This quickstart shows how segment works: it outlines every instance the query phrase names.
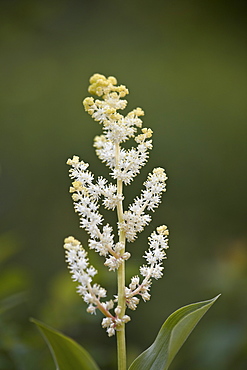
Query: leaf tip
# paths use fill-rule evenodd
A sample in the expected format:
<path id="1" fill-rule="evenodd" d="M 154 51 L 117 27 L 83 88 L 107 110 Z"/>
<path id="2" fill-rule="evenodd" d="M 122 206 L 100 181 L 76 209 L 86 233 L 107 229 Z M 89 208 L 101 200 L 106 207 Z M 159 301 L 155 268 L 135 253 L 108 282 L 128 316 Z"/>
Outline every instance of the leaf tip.
<path id="1" fill-rule="evenodd" d="M 212 297 L 212 301 L 216 302 L 215 301 L 221 296 L 221 293 L 218 294 L 218 295 L 213 298 Z"/>

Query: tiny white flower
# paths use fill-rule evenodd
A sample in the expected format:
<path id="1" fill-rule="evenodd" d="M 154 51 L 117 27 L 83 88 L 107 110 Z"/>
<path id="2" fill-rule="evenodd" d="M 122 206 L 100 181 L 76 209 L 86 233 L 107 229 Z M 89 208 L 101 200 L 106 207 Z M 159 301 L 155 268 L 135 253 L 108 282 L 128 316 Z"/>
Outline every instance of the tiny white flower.
<path id="1" fill-rule="evenodd" d="M 110 337 L 114 335 L 115 335 L 115 329 L 111 327 L 107 329 L 108 336 Z"/>
<path id="2" fill-rule="evenodd" d="M 115 311 L 115 313 L 118 317 L 120 315 L 121 311 L 121 306 L 117 306 L 114 311 Z"/>
<path id="3" fill-rule="evenodd" d="M 129 322 L 131 319 L 128 315 L 124 315 L 122 318 L 122 322 L 125 323 Z"/>
<path id="4" fill-rule="evenodd" d="M 112 319 L 108 317 L 104 318 L 103 317 L 102 323 L 102 327 L 105 328 L 110 326 L 112 322 Z"/>

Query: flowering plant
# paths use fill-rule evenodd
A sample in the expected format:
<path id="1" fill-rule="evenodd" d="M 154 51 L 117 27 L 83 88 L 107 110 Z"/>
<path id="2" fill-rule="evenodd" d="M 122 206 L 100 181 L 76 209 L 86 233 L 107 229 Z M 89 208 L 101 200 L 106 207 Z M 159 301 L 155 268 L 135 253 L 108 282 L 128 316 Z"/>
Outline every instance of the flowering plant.
<path id="1" fill-rule="evenodd" d="M 106 301 L 107 290 L 94 281 L 97 271 L 89 262 L 88 253 L 79 241 L 70 236 L 65 239 L 64 245 L 68 267 L 72 275 L 72 279 L 78 283 L 77 290 L 87 305 L 87 312 L 94 314 L 99 311 L 103 314 L 102 325 L 109 337 L 116 335 L 117 343 L 118 370 L 126 370 L 126 350 L 125 326 L 131 319 L 127 310 L 135 310 L 141 299 L 146 302 L 151 298 L 150 291 L 153 279 L 161 279 L 164 269 L 163 264 L 168 246 L 168 228 L 164 225 L 158 226 L 148 239 L 149 248 L 143 256 L 146 262 L 139 269 L 140 275 L 133 276 L 127 287 L 125 279 L 125 264 L 131 256 L 128 245 L 136 240 L 137 236 L 151 221 L 151 214 L 160 205 L 162 193 L 166 191 L 166 174 L 163 168 L 155 168 L 148 176 L 140 195 L 124 211 L 123 202 L 124 198 L 123 187 L 129 185 L 138 174 L 149 158 L 149 151 L 152 147 L 152 129 L 142 127 L 141 117 L 145 114 L 141 108 L 134 109 L 125 116 L 118 112 L 127 107 L 127 100 L 124 99 L 129 92 L 125 86 L 118 85 L 115 77 L 106 77 L 100 74 L 94 74 L 90 79 L 89 92 L 98 98 L 88 97 L 83 101 L 84 108 L 94 119 L 102 125 L 103 134 L 94 138 L 94 145 L 98 158 L 109 167 L 114 184 L 101 176 L 96 179 L 88 169 L 89 165 L 75 156 L 66 162 L 70 167 L 69 174 L 72 180 L 71 191 L 74 207 L 80 218 L 80 226 L 89 234 L 88 247 L 104 258 L 104 265 L 111 271 L 117 271 L 117 294 Z M 138 357 L 131 365 L 129 369 L 167 369 L 175 355 L 191 331 L 203 315 L 214 302 L 216 298 L 184 307 L 171 315 L 165 322 L 152 346 Z M 89 354 L 77 344 L 61 334 L 34 320 L 50 343 L 58 368 L 69 369 L 61 358 L 64 354 L 53 343 L 58 341 L 61 348 L 66 347 L 65 352 L 70 352 L 74 345 L 80 353 L 72 356 L 74 369 L 94 369 L 99 368 Z M 112 225 L 104 222 L 104 216 L 99 212 L 100 202 L 108 210 L 116 210 L 118 235 L 115 241 Z M 132 138 L 136 142 L 135 146 L 126 150 L 122 144 Z"/>

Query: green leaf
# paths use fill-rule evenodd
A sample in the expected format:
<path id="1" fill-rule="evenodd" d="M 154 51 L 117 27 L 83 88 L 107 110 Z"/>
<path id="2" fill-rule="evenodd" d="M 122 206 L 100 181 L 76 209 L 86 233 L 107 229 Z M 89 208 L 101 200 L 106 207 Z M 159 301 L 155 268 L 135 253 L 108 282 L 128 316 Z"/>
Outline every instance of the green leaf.
<path id="1" fill-rule="evenodd" d="M 99 368 L 87 351 L 77 343 L 75 341 L 58 331 L 35 319 L 30 320 L 38 327 L 47 343 L 53 357 L 56 366 L 56 370 L 99 370 Z"/>
<path id="2" fill-rule="evenodd" d="M 152 345 L 133 361 L 128 370 L 167 370 L 175 356 L 191 332 L 203 316 L 218 298 L 219 295 L 213 299 L 188 305 L 181 308 L 171 314 L 162 326 L 155 340 Z"/>

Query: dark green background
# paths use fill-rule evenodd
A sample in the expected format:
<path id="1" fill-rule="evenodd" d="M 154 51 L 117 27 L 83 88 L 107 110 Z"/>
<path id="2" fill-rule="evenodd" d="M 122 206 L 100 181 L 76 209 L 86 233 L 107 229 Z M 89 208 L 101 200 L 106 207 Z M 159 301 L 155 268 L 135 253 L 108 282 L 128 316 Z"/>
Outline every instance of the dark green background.
<path id="1" fill-rule="evenodd" d="M 4 0 L 0 4 L 1 72 L 0 100 L 1 110 L 0 158 L 1 172 L 0 297 L 1 301 L 0 324 L 0 370 L 32 370 L 55 369 L 44 341 L 28 319 L 33 316 L 71 336 L 84 346 L 97 360 L 102 369 L 113 369 L 116 365 L 114 337 L 109 339 L 100 325 L 101 315 L 91 316 L 85 312 L 86 306 L 76 294 L 64 261 L 63 238 L 71 234 L 87 244 L 87 236 L 78 226 L 78 218 L 74 213 L 68 190 L 69 185 L 67 159 L 76 153 L 89 164 L 95 175 L 107 175 L 107 170 L 96 158 L 92 145 L 93 137 L 101 132 L 101 127 L 84 112 L 80 101 L 87 96 L 88 79 L 95 72 L 116 76 L 119 82 L 130 89 L 128 110 L 140 106 L 145 110 L 144 126 L 153 128 L 154 145 L 149 162 L 131 188 L 126 188 L 126 205 L 137 194 L 149 171 L 156 166 L 165 167 L 169 176 L 167 193 L 163 196 L 163 203 L 153 216 L 153 222 L 129 248 L 133 256 L 128 275 L 137 274 L 149 235 L 156 226 L 166 223 L 170 230 L 170 248 L 164 278 L 152 284 L 152 301 L 139 305 L 127 327 L 129 361 L 151 344 L 164 319 L 176 309 L 186 304 L 210 298 L 222 292 L 221 297 L 200 324 L 174 361 L 170 370 L 216 370 L 245 369 L 247 358 L 246 312 L 247 268 L 246 194 L 247 184 L 246 163 L 247 155 L 246 96 L 246 7 L 244 1 L 197 1 L 193 0 L 147 1 L 95 1 L 64 0 L 24 1 Z M 108 288 L 110 294 L 115 293 L 115 277 L 104 270 L 99 273 L 100 283 Z M 103 260 L 92 253 L 92 261 L 99 269 Z"/>

